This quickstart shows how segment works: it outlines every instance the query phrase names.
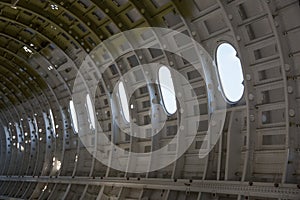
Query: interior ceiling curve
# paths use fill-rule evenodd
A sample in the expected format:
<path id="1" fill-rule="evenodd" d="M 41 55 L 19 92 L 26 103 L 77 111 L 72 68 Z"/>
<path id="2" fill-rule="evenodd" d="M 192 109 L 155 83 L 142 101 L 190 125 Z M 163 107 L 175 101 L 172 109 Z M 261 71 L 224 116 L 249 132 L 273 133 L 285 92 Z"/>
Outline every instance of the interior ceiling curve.
<path id="1" fill-rule="evenodd" d="M 300 92 L 300 9 L 298 0 L 84 0 L 0 0 L 0 199 L 82 199 L 167 200 L 254 199 L 300 199 L 300 120 L 299 116 Z M 216 56 L 218 46 L 229 43 L 237 52 L 231 57 L 241 60 L 243 92 L 235 102 L 229 102 L 224 93 Z M 171 90 L 165 89 L 164 94 L 175 93 L 171 98 L 174 109 L 168 112 L 170 105 L 162 94 L 159 78 L 166 76 L 164 81 L 173 84 Z M 234 69 L 225 72 L 234 81 L 237 74 Z M 164 74 L 158 74 L 162 66 L 173 69 Z M 115 92 L 118 87 L 122 82 L 122 92 Z M 130 30 L 137 30 L 132 35 L 125 34 Z M 162 154 L 151 154 L 162 149 Z M 70 110 L 70 101 L 75 104 Z M 156 169 L 155 164 L 163 167 Z"/>

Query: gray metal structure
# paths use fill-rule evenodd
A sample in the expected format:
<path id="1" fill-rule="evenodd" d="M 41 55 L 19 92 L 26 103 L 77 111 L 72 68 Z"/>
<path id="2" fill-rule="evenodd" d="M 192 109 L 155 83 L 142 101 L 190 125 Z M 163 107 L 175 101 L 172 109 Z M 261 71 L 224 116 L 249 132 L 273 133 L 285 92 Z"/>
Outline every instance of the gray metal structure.
<path id="1" fill-rule="evenodd" d="M 300 9 L 298 0 L 76 0 L 22 0 L 16 1 L 0 0 L 0 199 L 45 199 L 152 200 L 274 200 L 300 199 Z M 69 108 L 74 80 L 85 57 L 105 40 L 118 33 L 140 27 L 161 27 L 175 30 L 187 34 L 202 45 L 215 61 L 216 48 L 223 42 L 228 42 L 234 46 L 242 63 L 245 89 L 242 99 L 235 103 L 228 103 L 225 123 L 220 139 L 208 156 L 202 159 L 199 158 L 199 145 L 204 143 L 203 136 L 207 130 L 209 115 L 205 82 L 189 63 L 171 54 L 148 49 L 137 50 L 122 56 L 109 68 L 102 70 L 100 65 L 90 69 L 91 73 L 100 79 L 95 101 L 95 116 L 107 135 L 121 148 L 143 152 L 153 148 L 160 148 L 171 140 L 180 112 L 176 113 L 168 118 L 159 140 L 149 139 L 135 140 L 121 133 L 112 119 L 117 109 L 111 99 L 112 89 L 123 74 L 140 64 L 149 62 L 164 63 L 177 70 L 186 77 L 194 88 L 200 105 L 200 125 L 195 140 L 183 156 L 170 165 L 157 171 L 139 174 L 117 171 L 104 165 L 89 153 L 74 130 Z M 149 108 L 153 99 L 159 99 L 156 85 L 149 85 L 135 92 L 131 100 L 134 111 L 133 116 L 138 124 L 155 126 L 157 122 L 149 117 Z M 190 48 L 184 45 L 177 50 L 183 53 Z M 82 124 L 88 121 L 79 121 L 79 129 Z M 141 73 L 137 73 L 137 81 Z"/>

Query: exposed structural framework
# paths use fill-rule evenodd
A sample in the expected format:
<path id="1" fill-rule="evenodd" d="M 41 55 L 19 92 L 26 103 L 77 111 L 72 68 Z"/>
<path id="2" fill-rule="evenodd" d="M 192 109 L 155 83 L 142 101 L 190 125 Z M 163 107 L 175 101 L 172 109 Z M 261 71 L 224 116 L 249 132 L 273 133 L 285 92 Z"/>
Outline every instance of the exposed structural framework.
<path id="1" fill-rule="evenodd" d="M 138 200 L 242 200 L 246 199 L 261 200 L 300 200 L 300 195 L 300 42 L 300 9 L 298 0 L 100 0 L 20 0 L 16 1 L 0 0 L 0 199 L 61 199 Z M 162 28 L 169 31 L 161 33 L 152 31 L 151 27 Z M 130 30 L 140 30 L 139 34 L 125 34 Z M 97 80 L 96 86 L 88 83 Z M 77 79 L 83 80 L 77 85 Z"/>

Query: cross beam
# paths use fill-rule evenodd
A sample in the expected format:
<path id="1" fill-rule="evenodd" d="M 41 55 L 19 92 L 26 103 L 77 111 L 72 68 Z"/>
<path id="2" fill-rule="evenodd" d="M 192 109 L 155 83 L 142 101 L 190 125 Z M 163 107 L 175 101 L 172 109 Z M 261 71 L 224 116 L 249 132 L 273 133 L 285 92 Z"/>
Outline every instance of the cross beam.
<path id="1" fill-rule="evenodd" d="M 199 180 L 194 180 L 192 181 L 184 179 L 173 180 L 169 179 L 139 178 L 141 179 L 133 178 L 106 178 L 76 177 L 60 176 L 51 178 L 47 176 L 34 177 L 30 176 L 0 176 L 0 180 L 5 182 L 10 181 L 16 181 L 38 183 L 49 183 L 87 185 L 109 186 L 133 188 L 146 189 L 169 190 L 186 191 L 197 192 L 240 195 L 247 196 L 263 197 L 285 199 L 300 199 L 300 190 L 296 184 L 285 184 L 279 183 L 279 184 L 256 182 L 249 184 L 248 182 L 230 181 Z"/>

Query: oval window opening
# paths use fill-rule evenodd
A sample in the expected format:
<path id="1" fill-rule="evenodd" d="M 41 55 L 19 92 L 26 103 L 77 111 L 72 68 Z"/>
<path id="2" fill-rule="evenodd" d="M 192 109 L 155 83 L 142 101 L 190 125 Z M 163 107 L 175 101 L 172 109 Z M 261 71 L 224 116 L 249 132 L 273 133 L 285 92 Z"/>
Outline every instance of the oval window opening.
<path id="1" fill-rule="evenodd" d="M 56 127 L 53 114 L 51 109 L 49 109 L 49 112 L 51 123 L 53 133 L 55 136 L 56 132 L 55 127 Z"/>
<path id="2" fill-rule="evenodd" d="M 243 83 L 244 79 L 243 75 L 242 66 L 240 60 L 237 56 L 237 52 L 233 46 L 231 44 L 227 43 L 222 43 L 224 44 L 219 45 L 217 49 L 216 56 L 218 71 L 223 91 L 224 94 L 226 98 L 229 102 L 234 103 L 238 102 L 242 97 L 244 92 L 244 87 Z"/>
<path id="3" fill-rule="evenodd" d="M 120 82 L 119 85 L 119 95 L 121 108 L 123 116 L 127 122 L 130 122 L 129 105 L 128 101 L 127 96 L 123 82 Z"/>
<path id="4" fill-rule="evenodd" d="M 77 115 L 74 104 L 73 100 L 71 100 L 69 106 L 70 112 L 71 114 L 72 126 L 76 134 L 77 132 L 78 134 L 78 124 Z"/>
<path id="5" fill-rule="evenodd" d="M 86 104 L 88 113 L 88 117 L 90 125 L 90 128 L 94 130 L 96 125 L 95 122 L 95 118 L 93 106 L 91 99 L 89 94 L 87 94 L 86 99 Z"/>
<path id="6" fill-rule="evenodd" d="M 175 92 L 173 81 L 170 70 L 165 66 L 161 66 L 159 70 L 159 85 L 162 97 L 163 104 L 168 114 L 172 115 L 173 114 L 177 111 L 177 106 Z"/>

